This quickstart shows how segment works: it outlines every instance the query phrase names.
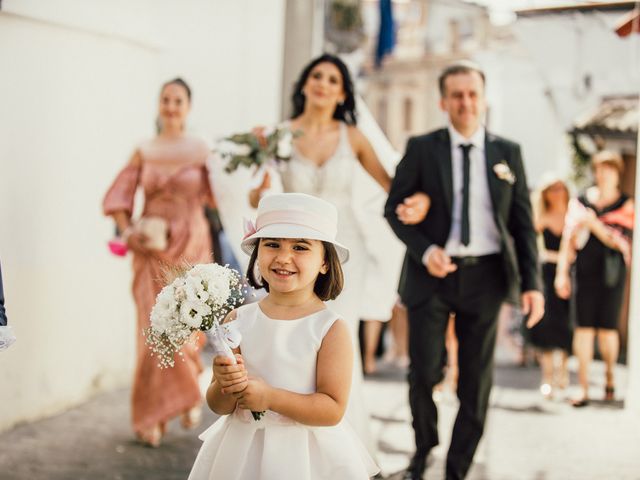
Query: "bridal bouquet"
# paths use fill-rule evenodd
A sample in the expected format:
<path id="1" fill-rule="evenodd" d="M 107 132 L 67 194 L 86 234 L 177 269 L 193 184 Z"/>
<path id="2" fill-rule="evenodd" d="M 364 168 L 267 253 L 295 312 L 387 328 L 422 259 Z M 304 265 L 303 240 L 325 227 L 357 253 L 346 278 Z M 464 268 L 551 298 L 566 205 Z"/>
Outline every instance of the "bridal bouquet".
<path id="1" fill-rule="evenodd" d="M 229 267 L 213 263 L 195 265 L 164 287 L 158 295 L 150 316 L 151 326 L 145 330 L 146 340 L 152 351 L 158 358 L 160 368 L 174 367 L 175 363 L 175 354 L 182 355 L 181 349 L 197 330 L 206 331 L 211 330 L 213 343 L 218 354 L 225 355 L 235 360 L 232 350 L 240 344 L 240 334 L 227 325 L 221 325 L 225 317 L 236 305 L 241 303 L 243 296 L 243 286 L 239 273 Z"/>
<path id="2" fill-rule="evenodd" d="M 227 173 L 233 172 L 241 165 L 249 168 L 255 165 L 259 168 L 270 160 L 281 161 L 286 161 L 290 159 L 292 152 L 292 140 L 301 133 L 292 131 L 285 126 L 281 125 L 274 128 L 256 129 L 250 132 L 234 134 L 221 140 L 217 145 L 216 150 L 227 163 L 225 169 Z"/>

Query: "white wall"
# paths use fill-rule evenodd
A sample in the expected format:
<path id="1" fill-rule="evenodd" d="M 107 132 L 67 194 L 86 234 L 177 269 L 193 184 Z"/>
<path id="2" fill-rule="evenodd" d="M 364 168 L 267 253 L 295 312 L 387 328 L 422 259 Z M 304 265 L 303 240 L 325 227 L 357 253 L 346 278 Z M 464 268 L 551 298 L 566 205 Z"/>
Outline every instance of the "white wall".
<path id="1" fill-rule="evenodd" d="M 563 126 L 569 128 L 577 116 L 598 105 L 603 95 L 637 94 L 640 87 L 640 72 L 638 68 L 637 41 L 634 37 L 621 38 L 616 35 L 614 27 L 621 17 L 620 12 L 603 13 L 594 11 L 587 13 L 570 13 L 519 18 L 514 27 L 514 32 L 521 43 L 528 52 L 540 78 L 544 79 L 545 87 L 549 89 L 558 110 Z M 591 88 L 585 87 L 584 78 L 587 74 L 591 76 Z"/>
<path id="2" fill-rule="evenodd" d="M 545 87 L 530 60 L 511 49 L 485 51 L 476 55 L 476 59 L 484 68 L 487 78 L 488 126 L 490 131 L 520 143 L 530 189 L 535 187 L 544 172 L 552 170 L 561 175 L 569 176 L 571 167 L 571 153 L 566 138 L 564 125 L 560 121 L 551 103 L 544 93 Z"/>
<path id="3" fill-rule="evenodd" d="M 638 66 L 638 41 L 633 38 L 620 39 L 614 32 L 614 26 L 620 17 L 620 12 L 606 13 L 595 12 L 555 14 L 519 18 L 512 28 L 522 48 L 522 56 L 505 56 L 501 64 L 504 73 L 501 79 L 505 94 L 502 98 L 504 121 L 499 128 L 515 133 L 511 136 L 520 140 L 528 160 L 528 169 L 535 179 L 545 169 L 551 168 L 565 174 L 571 167 L 572 151 L 567 141 L 566 132 L 571 129 L 576 118 L 591 110 L 600 103 L 602 97 L 608 95 L 637 94 L 640 89 L 640 70 Z M 585 83 L 585 76 L 590 76 L 590 88 Z M 526 127 L 521 133 L 516 133 L 519 127 Z"/>
<path id="4" fill-rule="evenodd" d="M 45 2 L 5 0 L 0 13 L 0 133 L 0 249 L 8 317 L 19 340 L 8 351 L 0 353 L 0 431 L 18 422 L 58 412 L 99 391 L 129 382 L 133 365 L 135 317 L 131 295 L 129 261 L 110 256 L 105 245 L 112 232 L 112 223 L 102 216 L 100 205 L 104 192 L 139 140 L 152 134 L 160 83 L 178 74 L 192 85 L 195 100 L 189 128 L 210 139 L 231 131 L 279 119 L 284 0 L 205 0 L 121 2 L 62 0 Z"/>

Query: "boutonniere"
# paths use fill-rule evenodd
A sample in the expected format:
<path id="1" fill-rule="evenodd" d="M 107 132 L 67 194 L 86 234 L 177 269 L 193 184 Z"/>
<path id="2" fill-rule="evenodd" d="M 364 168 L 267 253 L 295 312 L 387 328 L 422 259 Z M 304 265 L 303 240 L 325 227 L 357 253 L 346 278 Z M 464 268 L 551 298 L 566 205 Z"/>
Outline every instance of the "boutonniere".
<path id="1" fill-rule="evenodd" d="M 493 170 L 496 176 L 501 180 L 506 181 L 509 185 L 513 185 L 517 179 L 509 167 L 506 162 L 502 161 L 493 166 Z"/>

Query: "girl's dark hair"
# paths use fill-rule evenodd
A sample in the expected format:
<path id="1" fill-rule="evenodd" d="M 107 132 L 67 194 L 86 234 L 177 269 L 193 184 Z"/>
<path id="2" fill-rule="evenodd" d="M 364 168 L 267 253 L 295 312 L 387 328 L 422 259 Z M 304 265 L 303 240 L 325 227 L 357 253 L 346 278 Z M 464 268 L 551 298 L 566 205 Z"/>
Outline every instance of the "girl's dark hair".
<path id="1" fill-rule="evenodd" d="M 161 94 L 168 85 L 174 84 L 178 85 L 182 87 L 186 90 L 187 96 L 189 101 L 191 101 L 192 92 L 189 86 L 182 78 L 178 77 L 175 78 L 164 83 L 161 88 Z"/>
<path id="2" fill-rule="evenodd" d="M 291 118 L 296 118 L 304 111 L 305 97 L 302 90 L 311 72 L 318 64 L 325 63 L 330 63 L 336 66 L 341 74 L 343 82 L 343 88 L 345 95 L 345 99 L 343 103 L 337 105 L 333 115 L 333 118 L 344 122 L 349 125 L 356 125 L 355 102 L 354 86 L 348 69 L 342 60 L 336 56 L 329 54 L 324 54 L 312 60 L 303 70 L 295 84 L 292 99 L 293 112 Z"/>
<path id="3" fill-rule="evenodd" d="M 325 255 L 324 259 L 328 266 L 328 270 L 326 274 L 319 273 L 314 286 L 314 293 L 323 301 L 334 300 L 341 293 L 344 283 L 344 276 L 337 252 L 333 244 L 323 241 Z M 249 285 L 258 289 L 263 288 L 269 293 L 269 284 L 261 278 L 258 282 L 255 272 L 255 266 L 258 254 L 258 244 L 256 244 L 250 258 L 246 276 Z"/>

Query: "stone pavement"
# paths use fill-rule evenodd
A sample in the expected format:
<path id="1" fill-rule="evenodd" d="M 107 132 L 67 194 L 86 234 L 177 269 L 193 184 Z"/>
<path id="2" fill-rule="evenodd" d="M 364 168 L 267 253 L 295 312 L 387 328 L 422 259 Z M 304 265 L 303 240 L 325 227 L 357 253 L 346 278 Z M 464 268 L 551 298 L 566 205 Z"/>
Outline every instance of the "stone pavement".
<path id="1" fill-rule="evenodd" d="M 640 415 L 622 410 L 620 401 L 609 404 L 594 401 L 589 408 L 573 409 L 564 400 L 542 401 L 536 389 L 539 379 L 537 369 L 500 365 L 496 369 L 495 383 L 487 427 L 468 480 L 640 480 Z M 0 435 L 0 480 L 107 480 L 185 479 L 200 445 L 197 435 L 205 426 L 189 431 L 183 431 L 175 420 L 170 426 L 163 444 L 159 449 L 146 448 L 133 440 L 129 426 L 129 390 L 123 389 L 98 396 L 83 405 L 51 418 L 19 426 Z M 408 462 L 413 442 L 404 372 L 382 364 L 379 374 L 367 379 L 365 386 L 372 416 L 372 429 L 378 440 L 378 460 L 386 479 L 395 480 Z M 439 400 L 441 441 L 446 446 L 457 406 L 455 395 L 445 391 Z M 440 446 L 433 450 L 433 460 L 425 479 L 442 479 L 446 447 Z M 593 399 L 602 397 L 602 385 L 594 384 Z M 618 382 L 621 387 L 625 382 L 625 368 L 619 367 Z M 596 364 L 593 377 L 597 379 L 603 366 Z M 213 420 L 214 414 L 206 412 L 204 425 Z M 283 472 L 283 480 L 289 480 Z"/>

